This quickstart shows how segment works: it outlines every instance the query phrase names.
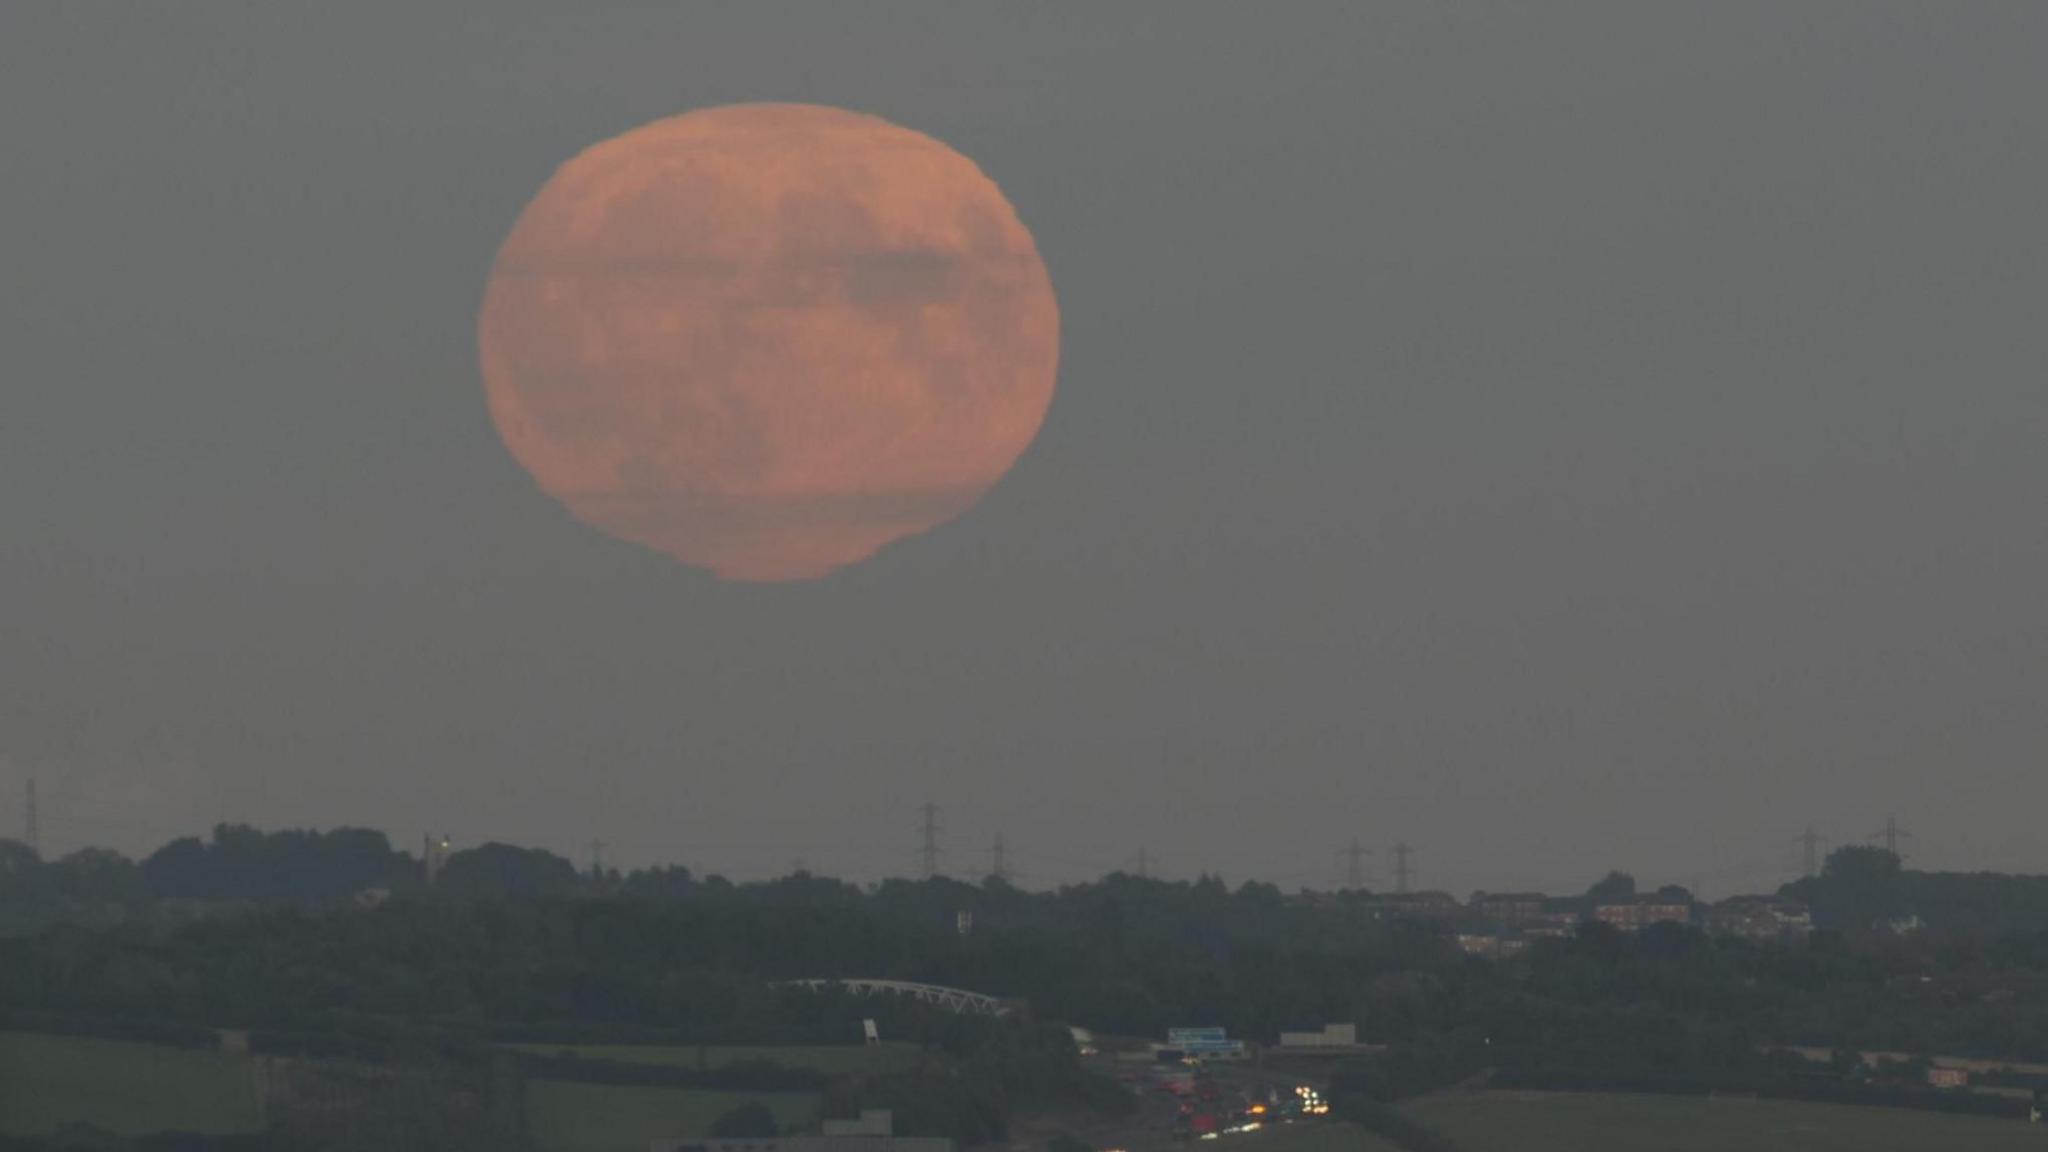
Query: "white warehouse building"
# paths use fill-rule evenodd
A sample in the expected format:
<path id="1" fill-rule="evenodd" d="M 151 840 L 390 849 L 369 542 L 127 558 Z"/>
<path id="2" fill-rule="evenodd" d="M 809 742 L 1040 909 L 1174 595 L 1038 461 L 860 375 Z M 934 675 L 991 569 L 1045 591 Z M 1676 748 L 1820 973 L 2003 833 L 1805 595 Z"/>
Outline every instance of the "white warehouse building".
<path id="1" fill-rule="evenodd" d="M 1280 1032 L 1279 1047 L 1288 1050 L 1352 1048 L 1358 1047 L 1356 1023 L 1326 1023 L 1317 1030 L 1288 1030 Z"/>

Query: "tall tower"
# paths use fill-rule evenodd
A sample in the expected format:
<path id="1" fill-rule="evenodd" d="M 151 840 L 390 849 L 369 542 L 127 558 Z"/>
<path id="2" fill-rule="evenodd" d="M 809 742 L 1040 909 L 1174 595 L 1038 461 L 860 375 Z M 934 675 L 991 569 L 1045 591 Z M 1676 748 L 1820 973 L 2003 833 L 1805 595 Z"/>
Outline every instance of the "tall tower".
<path id="1" fill-rule="evenodd" d="M 1896 817 L 1888 817 L 1885 829 L 1873 834 L 1873 839 L 1881 840 L 1886 850 L 1903 861 L 1904 855 L 1901 846 L 1901 841 L 1913 838 L 1913 834 L 1901 828 Z"/>
<path id="2" fill-rule="evenodd" d="M 1821 851 L 1825 841 L 1810 824 L 1803 834 L 1795 839 L 1803 848 L 1803 873 L 1807 878 L 1818 877 L 1821 866 Z"/>
<path id="3" fill-rule="evenodd" d="M 994 878 L 1001 881 L 1008 882 L 1010 878 L 1006 866 L 1006 854 L 1004 836 L 999 832 L 995 838 L 991 852 L 991 873 Z"/>
<path id="4" fill-rule="evenodd" d="M 939 809 L 936 804 L 928 801 L 920 809 L 922 817 L 920 854 L 922 874 L 927 880 L 938 875 L 939 850 Z"/>
<path id="5" fill-rule="evenodd" d="M 25 842 L 40 856 L 41 852 L 37 787 L 37 779 L 31 775 L 26 782 L 25 811 Z"/>
<path id="6" fill-rule="evenodd" d="M 1345 877 L 1345 886 L 1347 890 L 1359 890 L 1365 886 L 1363 864 L 1364 858 L 1372 855 L 1371 850 L 1363 847 L 1358 838 L 1354 837 L 1342 852 L 1346 862 Z"/>
<path id="7" fill-rule="evenodd" d="M 437 883 L 438 877 L 451 852 L 452 846 L 450 838 L 444 834 L 438 837 L 430 835 L 423 838 L 424 860 L 426 883 L 431 887 Z"/>
<path id="8" fill-rule="evenodd" d="M 1395 889 L 1397 893 L 1407 893 L 1411 891 L 1413 872 L 1409 862 L 1414 849 L 1403 841 L 1394 846 L 1393 853 L 1395 861 Z"/>

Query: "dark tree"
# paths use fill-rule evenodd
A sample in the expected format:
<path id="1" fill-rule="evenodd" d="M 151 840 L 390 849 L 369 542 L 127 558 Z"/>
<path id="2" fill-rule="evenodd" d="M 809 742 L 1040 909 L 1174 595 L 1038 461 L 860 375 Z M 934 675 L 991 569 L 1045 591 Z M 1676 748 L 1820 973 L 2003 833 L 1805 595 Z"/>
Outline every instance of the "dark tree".
<path id="1" fill-rule="evenodd" d="M 247 826 L 225 824 L 215 827 L 210 844 L 190 837 L 173 841 L 151 856 L 141 868 L 150 889 L 157 896 L 207 900 L 286 900 L 319 901 L 346 898 L 365 888 L 401 886 L 411 882 L 419 867 L 410 857 L 394 851 L 382 831 L 343 827 L 329 831 L 286 830 L 269 834 Z"/>
<path id="2" fill-rule="evenodd" d="M 489 843 L 453 854 L 439 872 L 437 887 L 464 896 L 503 899 L 524 899 L 573 893 L 582 886 L 582 880 L 571 861 L 544 850 L 523 848 L 497 843 Z"/>
<path id="3" fill-rule="evenodd" d="M 1608 875 L 1593 885 L 1586 894 L 1588 902 L 1596 904 L 1620 903 L 1633 899 L 1637 892 L 1636 881 L 1632 875 L 1619 871 L 1611 871 Z"/>

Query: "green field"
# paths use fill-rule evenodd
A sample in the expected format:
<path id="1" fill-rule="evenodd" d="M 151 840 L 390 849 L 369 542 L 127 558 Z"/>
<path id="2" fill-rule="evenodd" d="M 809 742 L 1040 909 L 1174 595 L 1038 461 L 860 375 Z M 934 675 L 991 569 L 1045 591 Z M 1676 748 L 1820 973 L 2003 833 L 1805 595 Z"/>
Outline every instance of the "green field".
<path id="1" fill-rule="evenodd" d="M 831 1046 L 712 1046 L 511 1044 L 516 1051 L 549 1056 L 567 1050 L 585 1058 L 689 1068 L 716 1068 L 747 1061 L 768 1061 L 794 1068 L 813 1069 L 832 1076 L 901 1070 L 916 1064 L 922 1050 L 914 1044 L 890 1043 L 876 1046 L 843 1045 Z"/>
<path id="2" fill-rule="evenodd" d="M 0 1132 L 9 1135 L 43 1135 L 67 1124 L 82 1122 L 126 1135 L 169 1130 L 209 1133 L 253 1132 L 261 1127 L 259 1105 L 249 1057 L 95 1039 L 0 1032 Z"/>
<path id="3" fill-rule="evenodd" d="M 1234 1135 L 1222 1142 L 1235 1152 L 1400 1152 L 1397 1146 L 1355 1125 L 1338 1122 L 1292 1124 L 1254 1133 Z"/>
<path id="4" fill-rule="evenodd" d="M 2048 1133 L 2020 1121 L 1946 1115 L 1917 1111 L 1747 1099 L 1495 1092 L 1437 1096 L 1416 1103 L 1408 1111 L 1455 1140 L 1464 1152 L 2000 1152 L 2039 1152 L 2048 1147 Z"/>
<path id="5" fill-rule="evenodd" d="M 729 1093 L 695 1090 L 534 1081 L 526 1089 L 527 1118 L 534 1144 L 545 1152 L 644 1152 L 654 1138 L 703 1136 L 718 1117 L 745 1102 L 758 1101 L 768 1106 L 783 1128 L 813 1123 L 821 1101 L 817 1095 L 801 1093 Z"/>

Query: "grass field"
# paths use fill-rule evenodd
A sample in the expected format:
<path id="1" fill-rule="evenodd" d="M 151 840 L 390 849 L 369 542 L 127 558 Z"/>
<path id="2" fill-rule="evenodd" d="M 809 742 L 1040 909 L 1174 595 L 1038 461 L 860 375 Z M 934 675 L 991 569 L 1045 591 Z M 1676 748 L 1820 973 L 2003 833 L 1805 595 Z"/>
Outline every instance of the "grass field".
<path id="1" fill-rule="evenodd" d="M 535 1145 L 544 1152 L 645 1152 L 653 1138 L 702 1136 L 719 1116 L 753 1099 L 768 1106 L 783 1128 L 814 1121 L 820 1102 L 816 1095 L 801 1093 L 739 1093 L 538 1081 L 527 1085 L 527 1118 Z"/>
<path id="2" fill-rule="evenodd" d="M 1495 1093 L 1430 1097 L 1410 1107 L 1409 1112 L 1454 1139 L 1464 1152 L 1999 1152 L 2042 1152 L 2048 1138 L 2039 1128 L 2017 1121 L 1945 1115 L 1918 1111 L 1762 1100 L 1584 1094 Z"/>
<path id="3" fill-rule="evenodd" d="M 1338 1122 L 1288 1125 L 1260 1132 L 1234 1135 L 1222 1143 L 1234 1152 L 1400 1152 L 1397 1146 L 1355 1125 Z"/>
<path id="4" fill-rule="evenodd" d="M 707 1046 L 518 1044 L 509 1046 L 518 1051 L 550 1056 L 566 1049 L 582 1057 L 689 1068 L 714 1068 L 751 1060 L 770 1061 L 790 1067 L 812 1069 L 834 1076 L 899 1070 L 915 1064 L 921 1052 L 918 1045 L 891 1043 L 874 1046 Z"/>
<path id="5" fill-rule="evenodd" d="M 175 1130 L 216 1134 L 257 1130 L 261 1125 L 258 1099 L 248 1057 L 95 1039 L 0 1032 L 0 1134 L 42 1135 L 70 1123 L 85 1122 L 122 1134 Z"/>

